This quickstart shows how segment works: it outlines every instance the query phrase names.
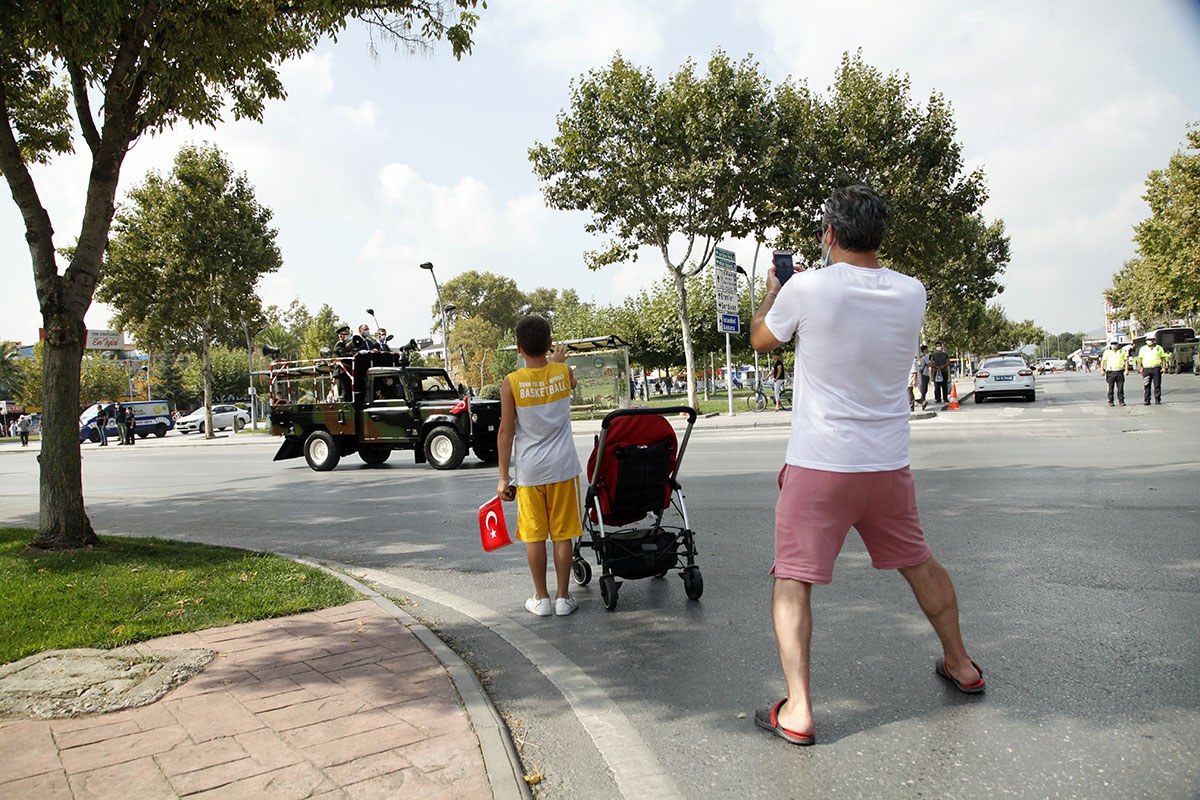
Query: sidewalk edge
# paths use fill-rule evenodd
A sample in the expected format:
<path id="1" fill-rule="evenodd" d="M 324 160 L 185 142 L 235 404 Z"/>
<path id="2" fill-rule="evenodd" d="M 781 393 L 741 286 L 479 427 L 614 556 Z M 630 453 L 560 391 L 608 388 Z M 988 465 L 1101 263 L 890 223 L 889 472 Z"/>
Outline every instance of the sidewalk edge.
<path id="1" fill-rule="evenodd" d="M 319 569 L 341 580 L 369 597 L 377 606 L 411 630 L 434 655 L 447 671 L 464 705 L 480 746 L 485 769 L 495 800 L 532 800 L 533 794 L 523 775 L 523 767 L 507 726 L 471 667 L 425 625 L 382 594 L 339 570 L 352 568 L 337 562 L 317 562 L 306 558 L 280 553 L 287 558 Z"/>

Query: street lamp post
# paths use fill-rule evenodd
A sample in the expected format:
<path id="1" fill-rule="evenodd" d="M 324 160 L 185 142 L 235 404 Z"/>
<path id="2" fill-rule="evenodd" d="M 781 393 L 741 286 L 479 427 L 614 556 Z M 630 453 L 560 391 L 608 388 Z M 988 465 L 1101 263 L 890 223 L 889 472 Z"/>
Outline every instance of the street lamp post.
<path id="1" fill-rule="evenodd" d="M 251 407 L 251 429 L 256 431 L 257 427 L 256 398 L 256 394 L 253 382 L 253 367 L 252 362 L 253 344 L 253 340 L 263 329 L 255 333 L 253 338 L 249 332 L 248 327 L 243 318 L 242 323 L 247 342 L 248 374 L 248 389 L 249 403 Z"/>
<path id="2" fill-rule="evenodd" d="M 440 285 L 437 280 L 434 270 L 434 265 L 430 262 L 425 262 L 419 265 L 421 269 L 428 270 L 433 278 L 438 298 L 438 304 L 441 311 L 441 318 L 443 334 L 443 352 L 444 362 L 448 373 L 450 369 L 450 354 L 448 336 L 448 330 L 446 314 L 446 307 L 442 299 L 440 289 Z"/>

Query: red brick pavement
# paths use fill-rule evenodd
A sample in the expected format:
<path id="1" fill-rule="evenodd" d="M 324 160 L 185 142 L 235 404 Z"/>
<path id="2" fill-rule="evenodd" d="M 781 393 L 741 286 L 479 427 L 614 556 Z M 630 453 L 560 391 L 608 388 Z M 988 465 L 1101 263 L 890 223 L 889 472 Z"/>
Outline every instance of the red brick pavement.
<path id="1" fill-rule="evenodd" d="M 219 654 L 208 668 L 155 703 L 142 708 L 66 720 L 0 722 L 0 800 L 72 798 L 136 800 L 155 798 L 441 798 L 487 798 L 492 796 L 478 742 L 445 669 L 408 628 L 367 600 L 291 617 L 230 626 L 149 641 L 139 647 L 158 649 L 206 646 Z"/>

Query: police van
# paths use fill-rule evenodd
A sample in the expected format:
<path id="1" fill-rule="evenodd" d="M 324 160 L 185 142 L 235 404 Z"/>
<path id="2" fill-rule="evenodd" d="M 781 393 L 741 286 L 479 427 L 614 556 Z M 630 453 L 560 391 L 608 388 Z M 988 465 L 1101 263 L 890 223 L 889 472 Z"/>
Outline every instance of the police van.
<path id="1" fill-rule="evenodd" d="M 174 428 L 174 422 L 171 416 L 169 403 L 164 401 L 130 401 L 121 404 L 122 412 L 126 409 L 132 407 L 135 414 L 135 434 L 140 438 L 145 438 L 151 434 L 161 438 Z M 98 406 L 94 404 L 84 410 L 79 419 L 79 441 L 98 443 L 102 440 L 96 424 Z M 106 434 L 111 437 L 117 436 L 118 428 L 115 416 L 115 403 L 107 403 L 103 405 L 107 415 Z"/>

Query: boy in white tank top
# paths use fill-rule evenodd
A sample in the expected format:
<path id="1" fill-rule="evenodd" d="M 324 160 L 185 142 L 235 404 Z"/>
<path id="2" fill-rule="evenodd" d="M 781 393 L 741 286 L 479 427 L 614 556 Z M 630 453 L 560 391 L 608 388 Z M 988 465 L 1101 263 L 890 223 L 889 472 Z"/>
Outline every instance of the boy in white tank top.
<path id="1" fill-rule="evenodd" d="M 565 364 L 566 348 L 561 346 L 548 356 L 552 342 L 549 322 L 535 314 L 522 319 L 516 326 L 517 347 L 527 364 L 506 377 L 501 388 L 502 415 L 498 436 L 499 462 L 498 497 L 518 501 L 518 539 L 526 543 L 527 555 L 536 593 L 526 601 L 526 609 L 537 616 L 570 615 L 579 605 L 568 591 L 574 539 L 581 535 L 578 477 L 582 469 L 574 447 L 570 422 L 570 398 L 577 384 L 572 370 Z M 546 538 L 552 539 L 557 583 L 556 597 L 551 600 L 546 583 L 547 565 Z M 516 448 L 516 481 L 510 478 L 510 461 Z"/>

